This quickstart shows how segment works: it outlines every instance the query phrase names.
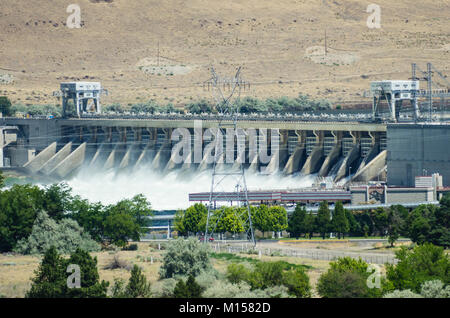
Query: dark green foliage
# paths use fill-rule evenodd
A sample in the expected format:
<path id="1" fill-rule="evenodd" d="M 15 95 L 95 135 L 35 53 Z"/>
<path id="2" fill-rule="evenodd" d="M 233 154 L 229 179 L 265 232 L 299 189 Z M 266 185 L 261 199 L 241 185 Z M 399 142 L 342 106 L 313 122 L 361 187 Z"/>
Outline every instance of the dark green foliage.
<path id="1" fill-rule="evenodd" d="M 99 276 L 97 266 L 97 257 L 92 258 L 89 253 L 81 249 L 77 249 L 70 257 L 66 262 L 67 265 L 71 264 L 75 264 L 80 266 L 81 278 L 80 280 L 81 284 L 81 288 L 68 288 L 67 292 L 70 298 L 102 298 L 106 297 L 108 287 L 109 283 L 105 282 L 106 281 L 99 282 Z"/>
<path id="2" fill-rule="evenodd" d="M 331 268 L 326 272 L 320 276 L 317 287 L 318 292 L 322 297 L 329 298 L 356 298 L 379 297 L 381 294 L 381 289 L 375 288 L 369 288 L 367 284 L 367 280 L 371 273 L 367 271 L 368 267 L 367 263 L 360 259 L 356 260 L 349 257 L 344 257 L 330 263 Z"/>
<path id="3" fill-rule="evenodd" d="M 325 239 L 325 235 L 330 232 L 331 226 L 331 215 L 329 210 L 328 203 L 324 201 L 320 203 L 319 209 L 315 220 L 316 222 L 315 227 L 316 225 L 316 231 L 320 233 L 321 233 L 323 239 Z"/>
<path id="4" fill-rule="evenodd" d="M 260 231 L 264 234 L 265 232 L 270 231 L 269 213 L 269 209 L 266 205 L 262 204 L 257 207 L 251 207 L 251 211 L 252 223 L 255 229 L 259 230 Z"/>
<path id="5" fill-rule="evenodd" d="M 16 104 L 14 105 L 13 105 L 11 110 L 13 114 L 17 113 L 21 113 L 25 115 L 36 116 L 47 116 L 52 115 L 55 117 L 60 117 L 62 109 L 59 105 L 30 105 Z M 72 108 L 74 108 L 73 105 Z"/>
<path id="6" fill-rule="evenodd" d="M 150 283 L 147 283 L 147 280 L 145 276 L 142 272 L 141 268 L 136 265 L 135 264 L 131 272 L 131 276 L 125 290 L 125 296 L 132 298 L 141 298 L 150 297 Z"/>
<path id="7" fill-rule="evenodd" d="M 304 298 L 311 297 L 311 288 L 309 284 L 309 278 L 305 271 L 301 269 L 297 268 L 286 271 L 283 273 L 282 284 L 288 288 L 288 293 L 298 298 Z"/>
<path id="8" fill-rule="evenodd" d="M 11 105 L 11 102 L 8 97 L 4 96 L 0 96 L 0 112 L 1 112 L 3 116 L 11 116 L 13 113 Z"/>
<path id="9" fill-rule="evenodd" d="M 252 290 L 262 290 L 278 286 L 284 286 L 288 288 L 288 294 L 298 297 L 311 297 L 311 288 L 309 282 L 309 278 L 302 267 L 294 266 L 288 263 L 280 261 L 274 262 L 259 262 L 254 263 L 254 269 L 251 270 L 241 264 L 230 264 L 227 269 L 227 278 L 231 283 L 236 284 L 242 281 L 246 282 L 250 285 Z"/>
<path id="10" fill-rule="evenodd" d="M 197 284 L 193 275 L 190 275 L 185 284 L 183 280 L 179 280 L 176 285 L 173 292 L 173 297 L 176 298 L 201 298 L 204 290 L 201 286 Z"/>
<path id="11" fill-rule="evenodd" d="M 287 230 L 290 234 L 291 237 L 295 237 L 298 238 L 303 234 L 307 233 L 307 228 L 306 230 L 305 222 L 307 215 L 306 209 L 303 205 L 297 204 L 295 209 L 293 213 L 289 219 L 288 220 L 288 226 Z"/>
<path id="12" fill-rule="evenodd" d="M 208 209 L 202 204 L 197 203 L 187 209 L 184 214 L 182 224 L 183 222 L 183 227 L 186 232 L 190 232 L 195 234 L 199 232 L 204 232 L 206 228 L 206 222 Z"/>
<path id="13" fill-rule="evenodd" d="M 35 272 L 35 276 L 32 280 L 32 285 L 30 290 L 26 294 L 26 298 L 63 298 L 67 291 L 67 286 L 66 261 L 58 255 L 56 248 L 53 247 L 47 250 L 39 267 Z"/>
<path id="14" fill-rule="evenodd" d="M 236 284 L 242 281 L 248 281 L 251 273 L 251 271 L 246 267 L 242 264 L 230 263 L 227 268 L 227 272 L 226 276 L 229 281 Z"/>
<path id="15" fill-rule="evenodd" d="M 106 293 L 108 285 L 105 281 L 99 282 L 99 276 L 97 268 L 97 259 L 90 256 L 89 253 L 79 249 L 72 254 L 68 260 L 64 259 L 58 255 L 57 250 L 53 247 L 47 250 L 39 267 L 35 272 L 35 276 L 32 280 L 32 284 L 31 288 L 26 295 L 27 298 L 101 298 L 106 297 Z M 80 278 L 81 288 L 69 288 L 67 283 L 70 273 L 65 272 L 70 264 L 74 264 L 80 266 Z"/>
<path id="16" fill-rule="evenodd" d="M 202 113 L 209 113 L 213 112 L 213 108 L 211 104 L 208 101 L 204 100 L 200 100 L 200 101 L 188 104 L 186 107 L 187 110 L 191 113 L 199 114 Z"/>
<path id="17" fill-rule="evenodd" d="M 439 279 L 445 284 L 450 284 L 450 265 L 449 258 L 441 247 L 428 243 L 416 246 L 412 251 L 403 246 L 396 254 L 398 261 L 397 265 L 387 264 L 386 271 L 386 275 L 388 282 L 392 285 L 393 289 L 397 289 L 402 290 L 409 289 L 416 292 L 420 292 L 420 288 L 423 283 L 427 281 Z"/>
<path id="18" fill-rule="evenodd" d="M 135 223 L 131 215 L 121 211 L 111 211 L 106 217 L 104 224 L 104 235 L 106 239 L 110 244 L 114 244 L 120 247 L 122 247 L 126 245 L 129 239 L 139 241 L 141 229 L 139 225 Z"/>
<path id="19" fill-rule="evenodd" d="M 36 186 L 26 185 L 15 185 L 11 188 L 0 192 L 0 252 L 6 252 L 12 250 L 16 245 L 19 240 L 26 238 L 31 234 L 33 225 L 38 212 L 42 209 L 43 195 L 43 191 Z"/>
<path id="20" fill-rule="evenodd" d="M 332 230 L 338 234 L 338 238 L 340 239 L 342 234 L 343 238 L 347 232 L 348 233 L 350 226 L 342 202 L 338 201 L 336 203 L 331 223 Z"/>
<path id="21" fill-rule="evenodd" d="M 122 248 L 123 251 L 134 251 L 138 250 L 138 245 L 136 244 L 132 244 L 128 245 Z"/>

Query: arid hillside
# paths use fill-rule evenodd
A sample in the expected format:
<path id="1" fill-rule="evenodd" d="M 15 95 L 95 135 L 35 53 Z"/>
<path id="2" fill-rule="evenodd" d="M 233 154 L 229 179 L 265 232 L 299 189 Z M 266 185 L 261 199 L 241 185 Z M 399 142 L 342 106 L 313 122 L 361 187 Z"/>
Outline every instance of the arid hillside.
<path id="1" fill-rule="evenodd" d="M 59 82 L 76 80 L 101 81 L 110 94 L 103 101 L 107 104 L 119 101 L 125 105 L 154 99 L 179 105 L 204 97 L 210 98 L 211 92 L 203 88 L 202 83 L 210 77 L 209 67 L 213 65 L 220 74 L 232 76 L 238 66 L 242 66 L 242 76 L 252 84 L 243 94 L 261 97 L 295 96 L 301 92 L 338 102 L 345 101 L 364 101 L 362 94 L 372 80 L 391 79 L 406 79 L 410 76 L 411 62 L 416 62 L 422 69 L 426 69 L 426 62 L 431 62 L 445 74 L 450 75 L 450 0 L 376 0 L 381 9 L 381 28 L 369 28 L 366 21 L 372 13 L 366 11 L 371 1 L 349 0 L 282 0 L 273 1 L 251 0 L 42 0 L 1 0 L 0 5 L 0 95 L 9 96 L 13 102 L 29 104 L 57 103 L 51 92 L 59 88 Z M 69 28 L 66 24 L 71 13 L 66 11 L 70 4 L 78 4 L 81 9 L 81 28 Z M 325 55 L 325 33 L 327 48 Z"/>

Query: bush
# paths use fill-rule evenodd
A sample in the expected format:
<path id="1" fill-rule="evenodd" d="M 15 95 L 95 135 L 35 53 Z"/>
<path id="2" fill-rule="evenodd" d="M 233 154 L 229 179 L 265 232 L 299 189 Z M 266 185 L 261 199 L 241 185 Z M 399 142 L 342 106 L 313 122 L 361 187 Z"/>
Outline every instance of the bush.
<path id="1" fill-rule="evenodd" d="M 431 281 L 428 281 L 423 283 L 421 287 L 421 292 L 420 294 L 425 298 L 450 298 L 450 285 L 444 286 L 443 282 L 439 280 L 435 280 Z"/>
<path id="2" fill-rule="evenodd" d="M 173 297 L 176 298 L 201 298 L 202 294 L 204 290 L 195 280 L 194 276 L 190 275 L 186 282 L 186 283 L 181 279 L 179 280 L 174 289 L 173 293 Z"/>
<path id="3" fill-rule="evenodd" d="M 97 268 L 97 258 L 92 258 L 88 252 L 78 249 L 66 260 L 59 255 L 55 247 L 51 247 L 45 252 L 44 257 L 39 267 L 35 272 L 35 276 L 32 280 L 31 288 L 26 294 L 26 298 L 102 298 L 106 297 L 107 289 L 109 284 L 105 281 L 99 282 L 99 276 Z M 65 272 L 70 264 L 78 265 L 80 269 L 80 288 L 69 288 L 67 282 L 69 275 Z"/>
<path id="4" fill-rule="evenodd" d="M 136 244 L 131 244 L 122 248 L 123 251 L 137 251 L 138 249 L 138 245 Z"/>
<path id="5" fill-rule="evenodd" d="M 132 270 L 130 279 L 128 284 L 125 289 L 125 293 L 126 297 L 133 298 L 139 298 L 150 297 L 150 289 L 151 291 L 150 283 L 147 283 L 147 280 L 145 276 L 142 272 L 142 269 L 136 265 L 134 265 Z"/>
<path id="6" fill-rule="evenodd" d="M 345 258 L 340 258 L 335 262 L 330 263 L 331 268 L 326 272 L 320 276 L 317 287 L 318 292 L 322 297 L 329 298 L 356 298 L 379 297 L 382 291 L 377 288 L 369 288 L 367 285 L 367 279 L 371 274 L 367 272 L 368 264 L 360 259 L 356 260 L 349 257 L 343 257 Z"/>
<path id="7" fill-rule="evenodd" d="M 301 269 L 297 268 L 298 269 L 292 269 L 283 273 L 283 286 L 287 287 L 289 294 L 298 298 L 304 298 L 311 297 L 311 288 L 309 282 L 309 278 L 305 272 Z"/>
<path id="8" fill-rule="evenodd" d="M 209 271 L 212 267 L 208 254 L 210 250 L 208 246 L 199 242 L 196 238 L 190 238 L 187 240 L 178 239 L 171 242 L 163 258 L 163 263 L 159 272 L 161 278 L 170 278 L 176 275 L 190 275 L 197 276 L 203 271 Z"/>
<path id="9" fill-rule="evenodd" d="M 230 283 L 237 284 L 243 281 L 249 281 L 251 273 L 251 270 L 247 267 L 242 264 L 231 263 L 233 264 L 228 264 L 226 277 Z"/>
<path id="10" fill-rule="evenodd" d="M 58 222 L 50 218 L 47 213 L 42 211 L 38 215 L 33 226 L 31 235 L 27 238 L 19 241 L 14 251 L 23 254 L 41 254 L 43 253 L 52 246 L 55 246 L 58 253 L 65 254 L 73 253 L 76 249 L 80 248 L 87 251 L 100 251 L 100 245 L 90 238 L 89 234 L 80 227 L 76 221 L 69 219 L 64 219 Z"/>
<path id="11" fill-rule="evenodd" d="M 153 296 L 153 297 L 160 298 L 168 298 L 172 297 L 174 289 L 177 283 L 177 280 L 173 278 L 168 278 L 170 279 L 166 279 L 160 280 L 154 283 L 151 288 L 151 292 Z"/>
<path id="12" fill-rule="evenodd" d="M 268 297 L 277 297 L 272 292 L 281 288 L 285 291 L 284 294 L 299 297 L 311 297 L 309 278 L 302 267 L 294 267 L 285 262 L 279 261 L 277 262 L 257 262 L 253 271 L 242 264 L 232 264 L 228 265 L 226 277 L 230 283 L 237 284 L 244 282 L 249 284 L 252 291 L 258 290 L 262 290 L 267 293 Z"/>
<path id="13" fill-rule="evenodd" d="M 393 289 L 404 290 L 409 289 L 416 293 L 420 291 L 421 285 L 426 281 L 439 279 L 447 286 L 450 281 L 450 262 L 442 247 L 436 246 L 429 243 L 417 246 L 410 252 L 405 246 L 395 253 L 398 260 L 397 265 L 388 264 L 386 268 L 386 276 Z"/>
<path id="14" fill-rule="evenodd" d="M 11 101 L 5 96 L 0 96 L 0 112 L 1 112 L 3 116 L 11 116 L 13 112 L 12 113 L 11 105 Z"/>

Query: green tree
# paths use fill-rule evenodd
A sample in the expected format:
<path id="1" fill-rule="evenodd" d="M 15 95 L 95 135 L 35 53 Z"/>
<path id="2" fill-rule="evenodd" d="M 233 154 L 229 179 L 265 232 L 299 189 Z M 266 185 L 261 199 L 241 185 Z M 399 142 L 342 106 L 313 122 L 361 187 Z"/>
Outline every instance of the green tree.
<path id="1" fill-rule="evenodd" d="M 448 255 L 444 251 L 443 247 L 436 246 L 430 243 L 416 246 L 411 252 L 406 247 L 402 246 L 400 250 L 396 252 L 397 264 L 386 264 L 386 275 L 388 282 L 392 285 L 392 289 L 397 289 L 402 290 L 409 289 L 415 292 L 420 292 L 420 287 L 425 281 L 439 279 L 445 284 L 450 284 L 450 264 Z"/>
<path id="2" fill-rule="evenodd" d="M 195 280 L 195 278 L 193 275 L 189 275 L 188 279 L 187 279 L 186 283 L 181 279 L 179 280 L 174 289 L 174 290 L 173 294 L 174 298 L 201 298 L 204 290 Z"/>
<path id="3" fill-rule="evenodd" d="M 119 210 L 113 210 L 106 217 L 104 224 L 104 233 L 105 237 L 109 242 L 110 244 L 114 244 L 120 247 L 126 246 L 129 239 L 130 240 L 139 241 L 141 232 L 141 227 L 135 221 L 131 215 Z"/>
<path id="4" fill-rule="evenodd" d="M 184 215 L 183 221 L 184 229 L 188 232 L 194 233 L 195 234 L 199 232 L 204 232 L 206 228 L 206 224 L 207 216 L 208 209 L 202 204 L 197 203 L 187 209 Z"/>
<path id="5" fill-rule="evenodd" d="M 176 231 L 177 231 L 179 236 L 185 236 L 188 234 L 187 231 L 184 226 L 184 215 L 185 211 L 180 209 L 178 210 L 177 210 L 174 216 L 174 227 Z"/>
<path id="6" fill-rule="evenodd" d="M 81 276 L 80 278 L 81 288 L 67 288 L 67 296 L 71 298 L 103 298 L 107 297 L 107 292 L 109 283 L 103 280 L 100 283 L 99 279 L 99 275 L 97 267 L 97 257 L 91 257 L 89 253 L 81 249 L 77 249 L 70 257 L 66 262 L 66 266 L 74 264 L 80 267 L 80 272 Z"/>
<path id="7" fill-rule="evenodd" d="M 71 193 L 72 189 L 68 185 L 64 183 L 58 184 L 53 184 L 49 186 L 44 190 L 43 201 L 43 208 L 48 214 L 52 218 L 56 220 L 60 220 L 65 217 L 65 213 L 69 210 L 69 206 L 70 206 L 73 198 Z"/>
<path id="8" fill-rule="evenodd" d="M 287 231 L 289 232 L 291 237 L 295 237 L 298 239 L 302 234 L 306 233 L 305 220 L 307 215 L 306 208 L 298 203 L 293 213 L 288 220 L 288 226 Z"/>
<path id="9" fill-rule="evenodd" d="M 223 207 L 215 211 L 214 223 L 216 223 L 217 218 L 221 217 L 217 223 L 216 232 L 223 233 L 227 232 L 232 233 L 240 233 L 244 231 L 243 221 L 237 216 L 236 211 L 237 208 L 231 207 Z"/>
<path id="10" fill-rule="evenodd" d="M 242 281 L 248 281 L 251 273 L 251 271 L 246 267 L 242 264 L 240 264 L 232 263 L 228 265 L 227 270 L 226 276 L 228 280 L 229 281 L 234 284 L 238 284 Z"/>
<path id="11" fill-rule="evenodd" d="M 135 264 L 131 272 L 131 276 L 127 285 L 125 291 L 126 296 L 132 298 L 143 298 L 150 297 L 150 293 L 151 287 L 150 283 L 147 283 L 147 280 L 145 276 L 142 272 L 142 269 Z"/>
<path id="12" fill-rule="evenodd" d="M 105 235 L 105 220 L 107 216 L 107 212 L 104 206 L 99 202 L 91 204 L 88 200 L 82 199 L 77 196 L 70 202 L 69 212 L 68 216 L 72 218 L 78 222 L 78 224 L 88 231 L 93 239 L 98 242 L 103 242 Z"/>
<path id="13" fill-rule="evenodd" d="M 212 266 L 208 255 L 210 251 L 208 244 L 203 244 L 193 237 L 186 240 L 179 239 L 171 241 L 163 257 L 163 263 L 159 271 L 161 278 L 171 278 L 177 275 L 192 275 L 196 276 L 203 271 L 211 270 Z"/>
<path id="14" fill-rule="evenodd" d="M 270 218 L 269 209 L 267 205 L 261 204 L 261 205 L 255 208 L 256 207 L 251 207 L 251 211 L 252 223 L 255 229 L 256 229 L 262 232 L 263 236 L 265 232 L 270 231 Z"/>
<path id="15" fill-rule="evenodd" d="M 11 102 L 8 97 L 4 96 L 0 96 L 0 112 L 1 112 L 3 116 L 11 116 L 12 114 L 12 107 Z"/>
<path id="16" fill-rule="evenodd" d="M 26 238 L 31 234 L 33 225 L 37 215 L 38 211 L 42 210 L 43 195 L 43 191 L 36 186 L 26 185 L 13 185 L 10 189 L 1 191 L 0 194 L 0 252 L 6 252 L 11 251 L 16 245 L 19 240 Z"/>
<path id="17" fill-rule="evenodd" d="M 59 298 L 64 297 L 67 289 L 66 262 L 57 252 L 56 247 L 51 247 L 46 251 L 39 267 L 34 273 L 35 277 L 31 279 L 32 282 L 31 289 L 27 292 L 25 297 L 30 298 Z"/>
<path id="18" fill-rule="evenodd" d="M 311 210 L 306 216 L 305 219 L 305 232 L 308 233 L 310 240 L 313 236 L 314 232 L 316 229 L 316 216 L 312 214 Z"/>
<path id="19" fill-rule="evenodd" d="M 360 259 L 356 260 L 349 257 L 343 257 L 334 262 L 330 262 L 330 269 L 320 276 L 317 287 L 318 293 L 325 298 L 358 298 L 377 297 L 381 296 L 382 291 L 377 288 L 369 288 L 366 281 L 371 273 L 367 271 L 368 267 L 367 263 Z"/>
<path id="20" fill-rule="evenodd" d="M 297 269 L 293 269 L 283 272 L 282 285 L 288 287 L 288 293 L 298 298 L 306 298 L 311 297 L 311 287 L 309 282 L 309 278 L 303 269 L 299 268 L 295 268 Z"/>
<path id="21" fill-rule="evenodd" d="M 21 239 L 14 248 L 14 251 L 23 254 L 41 254 L 51 247 L 55 247 L 58 253 L 67 254 L 75 252 L 79 248 L 89 251 L 100 251 L 100 245 L 91 239 L 88 233 L 81 228 L 75 220 L 69 219 L 64 219 L 58 222 L 48 216 L 46 212 L 42 211 L 39 212 L 32 229 L 32 233 L 26 238 Z"/>
<path id="22" fill-rule="evenodd" d="M 284 207 L 278 206 L 271 206 L 269 209 L 270 230 L 276 232 L 280 232 L 286 229 L 288 225 L 287 214 L 286 210 Z"/>
<path id="23" fill-rule="evenodd" d="M 110 213 L 115 214 L 117 213 L 130 215 L 135 223 L 139 226 L 142 233 L 147 230 L 143 227 L 147 227 L 151 225 L 151 220 L 149 216 L 153 215 L 150 202 L 146 199 L 144 195 L 139 194 L 130 199 L 125 199 L 118 202 L 114 205 L 110 206 L 109 209 Z"/>
<path id="24" fill-rule="evenodd" d="M 105 281 L 99 282 L 99 276 L 97 268 L 97 258 L 93 258 L 86 252 L 80 249 L 76 250 L 67 260 L 63 259 L 57 252 L 56 248 L 52 247 L 46 251 L 43 259 L 39 267 L 35 272 L 35 276 L 32 280 L 31 288 L 26 294 L 26 298 L 101 298 L 106 297 L 107 288 L 109 284 Z M 74 287 L 72 288 L 68 286 L 68 281 L 70 273 L 66 273 L 70 265 L 77 265 L 80 270 L 80 288 Z"/>
<path id="25" fill-rule="evenodd" d="M 320 233 L 321 233 L 323 239 L 325 239 L 326 234 L 327 232 L 328 234 L 331 227 L 331 217 L 327 201 L 324 201 L 320 204 L 316 218 L 316 230 Z"/>
<path id="26" fill-rule="evenodd" d="M 340 239 L 342 234 L 343 238 L 344 238 L 346 232 L 347 234 L 350 228 L 349 224 L 342 202 L 338 201 L 335 205 L 334 211 L 331 223 L 332 225 L 333 231 L 334 231 L 338 234 L 338 238 Z"/>

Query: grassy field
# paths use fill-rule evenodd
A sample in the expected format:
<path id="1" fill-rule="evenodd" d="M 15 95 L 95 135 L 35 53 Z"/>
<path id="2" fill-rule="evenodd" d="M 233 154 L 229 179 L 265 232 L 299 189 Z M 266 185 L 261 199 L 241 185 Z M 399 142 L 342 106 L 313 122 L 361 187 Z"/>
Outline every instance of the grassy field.
<path id="1" fill-rule="evenodd" d="M 121 278 L 128 281 L 131 272 L 125 268 L 110 269 L 106 269 L 113 261 L 117 255 L 123 264 L 127 264 L 129 269 L 134 264 L 140 265 L 148 280 L 153 283 L 159 279 L 158 271 L 161 265 L 162 258 L 164 251 L 150 246 L 150 244 L 140 242 L 137 251 L 104 251 L 90 254 L 97 257 L 99 274 L 101 280 L 109 281 L 112 285 L 115 278 Z M 41 261 L 41 257 L 37 256 L 14 255 L 8 254 L 0 254 L 0 295 L 4 297 L 23 297 L 29 289 L 31 285 L 31 280 Z M 236 255 L 225 253 L 212 253 L 211 260 L 214 268 L 224 274 L 228 265 L 233 262 L 246 262 L 253 263 L 261 261 L 284 261 L 288 265 L 295 267 L 297 266 L 305 268 L 311 280 L 311 283 L 314 287 L 321 273 L 329 267 L 329 262 L 305 259 L 293 257 L 263 256 L 259 259 L 257 255 L 240 254 Z"/>

